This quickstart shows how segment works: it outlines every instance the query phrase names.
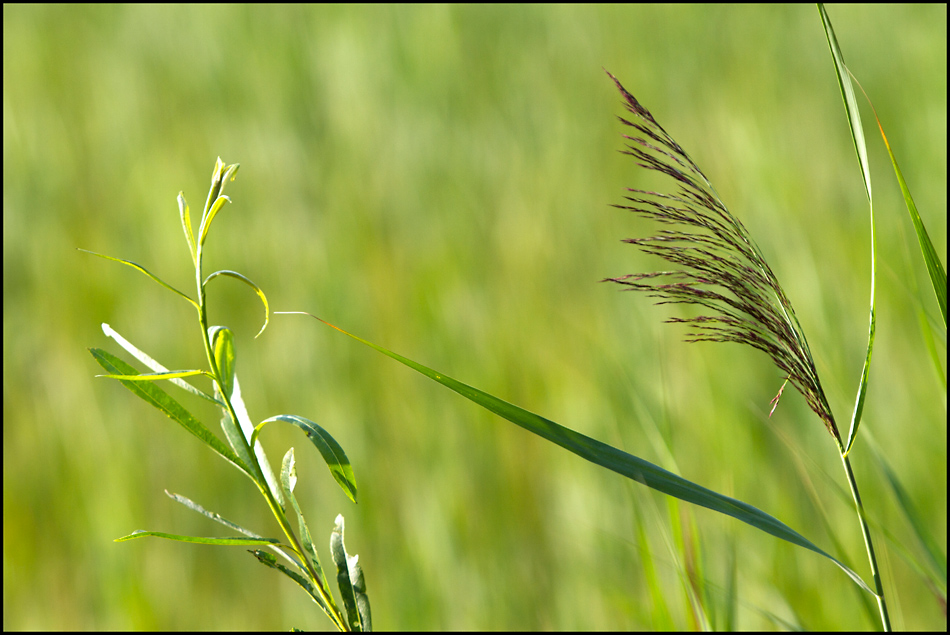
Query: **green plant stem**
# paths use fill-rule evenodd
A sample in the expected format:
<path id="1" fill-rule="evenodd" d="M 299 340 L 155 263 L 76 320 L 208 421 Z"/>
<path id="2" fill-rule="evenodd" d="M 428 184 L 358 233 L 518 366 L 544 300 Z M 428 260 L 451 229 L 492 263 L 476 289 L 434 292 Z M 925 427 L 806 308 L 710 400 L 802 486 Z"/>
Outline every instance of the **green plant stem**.
<path id="1" fill-rule="evenodd" d="M 855 502 L 857 512 L 868 555 L 875 586 L 875 591 L 884 630 L 888 632 L 892 630 L 886 603 L 881 575 L 878 567 L 864 508 L 859 494 L 855 477 L 850 463 L 850 459 L 844 452 L 843 448 L 839 447 L 843 464 L 848 480 L 852 496 Z"/>
<path id="2" fill-rule="evenodd" d="M 208 323 L 204 284 L 202 278 L 202 244 L 197 245 L 196 270 L 197 300 L 202 339 L 213 377 L 227 409 L 228 414 L 241 434 L 238 435 L 243 443 L 252 462 L 251 468 L 255 470 L 254 481 L 260 490 L 272 512 L 311 581 L 323 600 L 325 611 L 336 627 L 342 631 L 350 630 L 345 619 L 340 613 L 328 590 L 324 588 L 320 577 L 314 569 L 280 505 L 275 499 L 265 478 L 257 456 L 240 427 L 240 421 L 225 388 L 213 353 Z"/>

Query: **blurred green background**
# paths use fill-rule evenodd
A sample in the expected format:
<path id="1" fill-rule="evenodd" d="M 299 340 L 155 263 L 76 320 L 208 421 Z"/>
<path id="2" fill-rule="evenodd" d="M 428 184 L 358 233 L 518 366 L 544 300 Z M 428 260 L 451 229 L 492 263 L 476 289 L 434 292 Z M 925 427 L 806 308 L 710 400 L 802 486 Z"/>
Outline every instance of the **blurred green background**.
<path id="1" fill-rule="evenodd" d="M 4 6 L 3 281 L 4 629 L 325 629 L 331 624 L 297 587 L 238 548 L 203 547 L 153 539 L 115 545 L 111 540 L 139 528 L 198 535 L 226 535 L 227 531 L 165 497 L 167 488 L 269 536 L 279 532 L 252 484 L 179 427 L 101 373 L 86 347 L 99 346 L 127 357 L 99 328 L 104 321 L 170 368 L 205 365 L 191 307 L 131 269 L 77 252 L 80 247 L 136 261 L 193 296 L 193 274 L 174 199 L 181 189 L 199 216 L 216 156 L 242 165 L 209 238 L 206 270 L 238 269 L 263 287 L 275 310 L 304 310 L 488 392 L 762 508 L 871 577 L 834 444 L 800 396 L 789 389 L 771 420 L 766 414 L 783 378 L 763 354 L 740 346 L 682 344 L 683 328 L 660 324 L 678 311 L 596 281 L 658 264 L 618 240 L 652 231 L 652 226 L 610 206 L 644 178 L 622 149 L 621 99 L 601 67 L 615 74 L 697 161 L 764 250 L 799 315 L 844 434 L 866 346 L 869 273 L 867 206 L 824 34 L 815 7 L 451 7 Z M 698 532 L 699 558 L 713 605 L 725 603 L 731 553 L 738 564 L 739 628 L 873 628 L 855 586 L 829 561 L 711 512 L 679 504 L 568 454 L 309 318 L 278 315 L 260 339 L 261 305 L 248 288 L 224 277 L 211 284 L 212 321 L 235 330 L 244 397 L 254 421 L 284 412 L 307 416 L 328 429 L 347 450 L 360 484 L 360 504 L 349 504 L 299 430 L 270 427 L 263 438 L 273 464 L 294 444 L 301 478 L 297 490 L 326 567 L 333 518 L 345 514 L 348 549 L 360 555 L 378 629 L 622 629 L 693 628 L 676 517 Z M 928 356 L 919 315 L 939 316 L 885 150 L 866 110 L 878 226 L 878 334 L 864 429 L 876 438 L 944 553 L 946 548 L 946 339 L 938 340 L 940 372 Z M 830 6 L 845 58 L 871 96 L 941 257 L 946 264 L 946 6 Z M 901 551 L 925 562 L 862 438 L 852 454 L 882 559 L 895 627 L 944 630 L 947 620 L 932 592 Z M 182 396 L 219 433 L 214 411 Z"/>

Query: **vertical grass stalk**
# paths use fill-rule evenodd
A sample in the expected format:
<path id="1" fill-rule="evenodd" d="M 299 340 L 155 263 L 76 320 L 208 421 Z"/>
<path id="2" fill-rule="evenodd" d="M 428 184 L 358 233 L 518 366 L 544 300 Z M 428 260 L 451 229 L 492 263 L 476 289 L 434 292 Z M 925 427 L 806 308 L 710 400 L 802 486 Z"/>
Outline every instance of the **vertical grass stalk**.
<path id="1" fill-rule="evenodd" d="M 700 316 L 669 319 L 665 322 L 687 324 L 691 329 L 685 341 L 738 342 L 765 352 L 789 382 L 793 384 L 825 426 L 837 446 L 853 496 L 871 566 L 883 627 L 891 630 L 881 579 L 865 514 L 846 449 L 822 387 L 808 343 L 793 308 L 767 261 L 740 220 L 730 213 L 701 169 L 640 103 L 608 72 L 624 99 L 626 109 L 635 118 L 619 120 L 636 132 L 624 136 L 629 142 L 623 153 L 634 157 L 640 167 L 673 177 L 679 189 L 671 193 L 628 188 L 630 205 L 615 205 L 667 226 L 652 237 L 625 239 L 648 254 L 658 256 L 678 268 L 605 279 L 657 299 L 656 304 L 686 304 L 701 308 Z M 784 383 L 773 401 L 773 413 L 784 388 Z"/>

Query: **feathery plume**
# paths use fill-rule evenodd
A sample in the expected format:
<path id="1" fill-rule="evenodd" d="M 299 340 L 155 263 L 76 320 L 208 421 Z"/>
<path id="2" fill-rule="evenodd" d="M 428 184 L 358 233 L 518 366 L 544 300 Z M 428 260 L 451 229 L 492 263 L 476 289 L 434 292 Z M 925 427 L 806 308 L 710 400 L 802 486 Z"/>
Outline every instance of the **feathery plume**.
<path id="1" fill-rule="evenodd" d="M 792 307 L 772 270 L 740 221 L 730 213 L 703 172 L 643 106 L 608 72 L 624 99 L 626 109 L 635 116 L 634 122 L 620 117 L 621 122 L 637 131 L 633 136 L 623 135 L 630 142 L 622 153 L 635 157 L 641 167 L 668 175 L 678 183 L 676 193 L 661 193 L 628 188 L 630 205 L 614 205 L 671 226 L 654 236 L 623 240 L 682 268 L 676 270 L 634 274 L 606 279 L 658 299 L 657 304 L 693 304 L 708 309 L 710 313 L 690 318 L 669 318 L 666 322 L 687 324 L 691 329 L 685 341 L 737 342 L 750 345 L 768 354 L 775 364 L 802 395 L 840 445 L 840 436 L 825 396 L 804 334 Z"/>

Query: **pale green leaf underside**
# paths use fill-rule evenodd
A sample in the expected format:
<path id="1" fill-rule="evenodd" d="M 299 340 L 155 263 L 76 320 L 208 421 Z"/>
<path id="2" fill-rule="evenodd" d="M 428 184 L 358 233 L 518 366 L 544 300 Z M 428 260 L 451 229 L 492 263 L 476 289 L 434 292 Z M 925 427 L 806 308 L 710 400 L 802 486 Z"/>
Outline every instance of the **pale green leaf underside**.
<path id="1" fill-rule="evenodd" d="M 102 323 L 101 327 L 105 335 L 113 339 L 125 350 L 142 363 L 157 373 L 165 373 L 172 372 L 166 367 L 155 360 L 132 344 L 117 332 L 107 323 Z M 169 380 L 177 386 L 197 396 L 212 402 L 220 406 L 224 405 L 222 402 L 179 378 L 173 378 Z"/>
<path id="2" fill-rule="evenodd" d="M 368 632 L 372 630 L 370 605 L 365 585 L 365 579 L 359 563 L 358 555 L 351 556 L 346 552 L 344 538 L 344 519 L 343 515 L 337 515 L 330 541 L 331 555 L 337 567 L 337 580 L 345 608 L 350 629 L 354 631 Z"/>

